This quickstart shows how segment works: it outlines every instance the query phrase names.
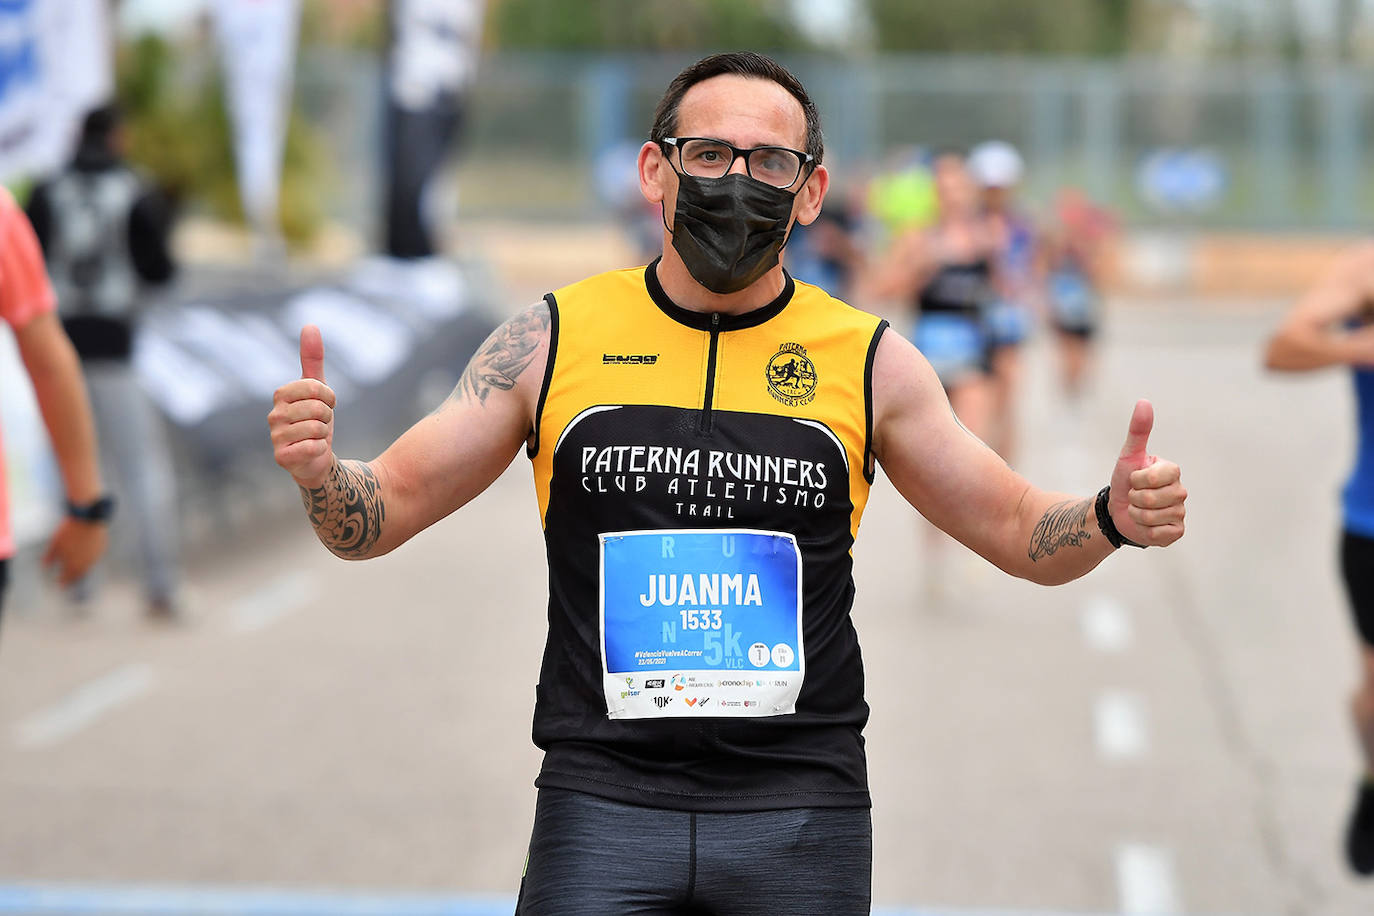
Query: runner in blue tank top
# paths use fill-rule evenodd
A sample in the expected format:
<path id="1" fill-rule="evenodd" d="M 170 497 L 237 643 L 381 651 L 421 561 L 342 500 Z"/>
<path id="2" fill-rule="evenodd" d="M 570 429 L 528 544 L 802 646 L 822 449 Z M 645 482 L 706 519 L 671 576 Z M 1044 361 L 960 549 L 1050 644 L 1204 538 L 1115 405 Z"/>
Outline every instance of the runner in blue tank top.
<path id="1" fill-rule="evenodd" d="M 1374 875 L 1374 243 L 1349 252 L 1303 296 L 1270 340 L 1265 359 L 1267 368 L 1288 371 L 1305 371 L 1334 366 L 1349 366 L 1352 371 L 1357 405 L 1358 442 L 1355 466 L 1343 490 L 1343 531 L 1341 541 L 1341 566 L 1361 646 L 1364 674 L 1352 700 L 1351 710 L 1366 762 L 1366 771 L 1357 788 L 1355 803 L 1347 826 L 1346 853 L 1351 868 L 1360 875 Z"/>

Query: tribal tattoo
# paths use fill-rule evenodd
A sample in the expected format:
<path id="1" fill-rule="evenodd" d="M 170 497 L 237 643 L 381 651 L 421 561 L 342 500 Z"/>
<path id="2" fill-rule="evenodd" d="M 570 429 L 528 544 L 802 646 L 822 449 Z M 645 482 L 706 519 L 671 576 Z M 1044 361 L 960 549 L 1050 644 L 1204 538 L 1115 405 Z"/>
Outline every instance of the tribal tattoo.
<path id="1" fill-rule="evenodd" d="M 347 559 L 361 559 L 369 554 L 380 535 L 381 525 L 385 518 L 385 508 L 375 475 L 365 463 L 358 461 L 340 461 L 335 464 L 324 486 L 312 489 L 300 488 L 303 503 L 319 538 L 334 554 Z"/>
<path id="2" fill-rule="evenodd" d="M 469 398 L 483 405 L 492 389 L 509 390 L 515 386 L 517 378 L 532 360 L 540 343 L 548 334 L 551 322 L 550 310 L 546 302 L 541 301 L 508 321 L 491 334 L 471 360 L 450 398 Z"/>
<path id="3" fill-rule="evenodd" d="M 1028 553 L 1033 562 L 1052 555 L 1062 547 L 1076 547 L 1091 539 L 1091 535 L 1087 529 L 1087 518 L 1092 509 L 1092 500 L 1070 501 L 1066 500 L 1051 506 L 1037 523 L 1031 536 Z"/>

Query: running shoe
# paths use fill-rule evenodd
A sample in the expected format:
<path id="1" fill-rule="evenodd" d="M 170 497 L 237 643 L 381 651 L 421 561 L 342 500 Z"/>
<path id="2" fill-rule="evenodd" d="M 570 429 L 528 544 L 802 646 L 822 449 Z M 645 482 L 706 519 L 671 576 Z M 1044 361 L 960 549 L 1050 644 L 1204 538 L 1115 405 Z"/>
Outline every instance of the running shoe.
<path id="1" fill-rule="evenodd" d="M 1356 802 L 1348 825 L 1346 839 L 1346 850 L 1347 860 L 1352 870 L 1362 876 L 1374 875 L 1374 782 L 1364 778 L 1358 787 Z"/>

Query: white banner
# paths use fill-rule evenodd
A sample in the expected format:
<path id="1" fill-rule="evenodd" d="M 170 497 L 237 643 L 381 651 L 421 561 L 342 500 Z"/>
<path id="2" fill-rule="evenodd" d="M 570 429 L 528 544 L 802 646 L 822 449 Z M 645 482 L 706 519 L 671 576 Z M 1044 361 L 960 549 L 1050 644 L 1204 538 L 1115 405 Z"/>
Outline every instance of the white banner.
<path id="1" fill-rule="evenodd" d="M 55 171 L 69 159 L 78 129 L 87 111 L 109 100 L 113 94 L 112 53 L 106 0 L 0 0 L 0 180 Z"/>
<path id="2" fill-rule="evenodd" d="M 474 78 L 477 67 L 485 0 L 392 0 L 393 46 L 390 91 L 397 105 L 409 111 L 424 110 L 434 105 L 442 93 L 461 93 Z"/>
<path id="3" fill-rule="evenodd" d="M 279 230 L 278 205 L 282 164 L 293 79 L 294 62 L 300 12 L 300 0 L 215 0 L 212 7 L 225 73 L 228 110 L 234 134 L 236 164 L 241 201 L 250 225 L 268 236 L 276 236 Z"/>

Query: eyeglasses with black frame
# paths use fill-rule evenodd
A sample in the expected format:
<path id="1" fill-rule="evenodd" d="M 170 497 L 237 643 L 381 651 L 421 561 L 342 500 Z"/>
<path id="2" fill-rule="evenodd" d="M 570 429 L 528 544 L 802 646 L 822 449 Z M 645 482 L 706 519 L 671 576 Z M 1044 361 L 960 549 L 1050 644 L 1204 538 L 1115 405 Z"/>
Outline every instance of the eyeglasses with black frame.
<path id="1" fill-rule="evenodd" d="M 665 147 L 672 147 L 678 150 L 681 170 L 689 176 L 708 179 L 717 179 L 725 176 L 738 158 L 744 158 L 747 173 L 751 178 L 781 189 L 788 189 L 798 181 L 804 167 L 815 160 L 812 155 L 793 149 L 777 146 L 763 146 L 746 149 L 739 148 L 719 139 L 698 137 L 667 137 L 659 142 Z"/>

